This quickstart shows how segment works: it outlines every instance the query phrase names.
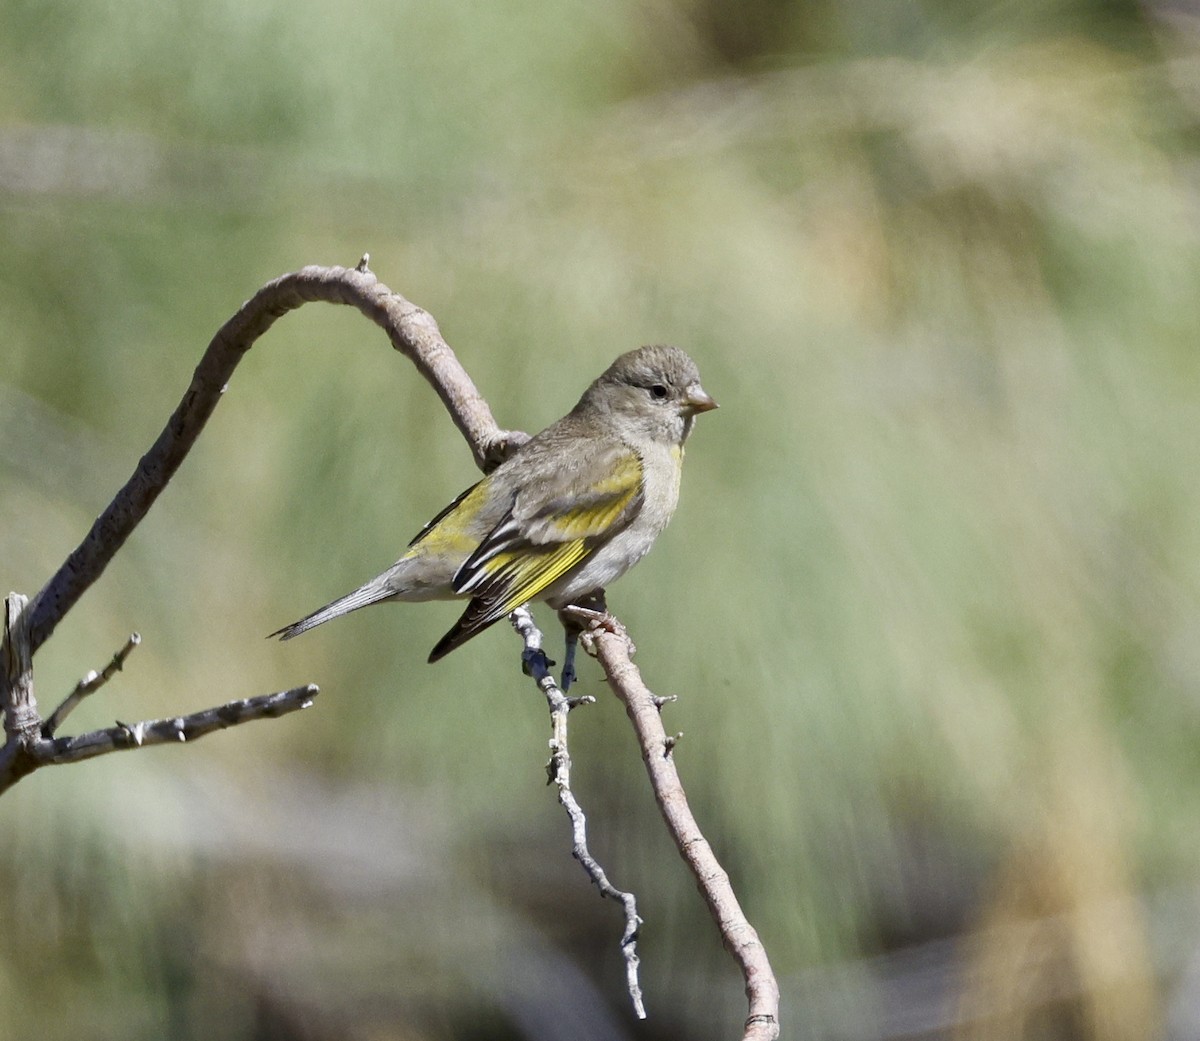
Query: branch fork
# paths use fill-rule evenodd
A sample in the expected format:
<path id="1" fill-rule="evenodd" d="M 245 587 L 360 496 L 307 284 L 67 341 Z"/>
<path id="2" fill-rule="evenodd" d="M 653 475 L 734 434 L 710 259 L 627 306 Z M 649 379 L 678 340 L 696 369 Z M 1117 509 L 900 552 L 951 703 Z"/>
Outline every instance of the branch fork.
<path id="1" fill-rule="evenodd" d="M 0 752 L 0 795 L 30 773 L 45 766 L 72 763 L 121 750 L 192 741 L 215 731 L 257 719 L 278 717 L 311 706 L 319 690 L 314 684 L 234 701 L 182 716 L 131 723 L 116 721 L 115 725 L 64 739 L 53 734 L 82 699 L 102 687 L 121 667 L 140 639 L 135 632 L 100 673 L 88 672 L 45 722 L 39 715 L 34 697 L 28 628 L 24 623 L 28 609 L 26 597 L 12 592 L 6 599 L 3 639 L 5 668 L 0 703 L 4 708 L 7 740 Z"/>

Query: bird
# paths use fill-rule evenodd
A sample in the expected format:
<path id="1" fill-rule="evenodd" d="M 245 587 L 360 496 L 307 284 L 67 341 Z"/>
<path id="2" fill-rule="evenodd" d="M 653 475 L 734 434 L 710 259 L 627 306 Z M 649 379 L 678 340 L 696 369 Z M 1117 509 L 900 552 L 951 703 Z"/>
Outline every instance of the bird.
<path id="1" fill-rule="evenodd" d="M 286 641 L 330 620 L 379 602 L 469 599 L 461 617 L 433 648 L 427 661 L 434 663 L 521 606 L 539 600 L 560 611 L 596 596 L 643 558 L 666 526 L 677 506 L 684 449 L 697 415 L 719 407 L 702 386 L 697 365 L 683 349 L 666 345 L 647 345 L 620 355 L 587 389 L 571 411 L 517 448 L 501 465 L 457 497 L 422 528 L 393 565 L 358 588 L 269 635 Z M 568 658 L 574 648 L 568 635 Z"/>

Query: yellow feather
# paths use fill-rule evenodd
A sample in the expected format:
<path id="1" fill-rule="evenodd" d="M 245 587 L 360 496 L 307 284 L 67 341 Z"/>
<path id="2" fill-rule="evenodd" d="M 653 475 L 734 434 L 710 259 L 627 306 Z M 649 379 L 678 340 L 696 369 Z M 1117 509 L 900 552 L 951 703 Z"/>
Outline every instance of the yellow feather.
<path id="1" fill-rule="evenodd" d="M 558 546 L 550 551 L 525 550 L 500 554 L 488 562 L 485 570 L 490 574 L 505 578 L 508 586 L 504 599 L 488 613 L 500 616 L 506 614 L 537 596 L 583 558 L 587 551 L 585 540 L 579 539 Z"/>
<path id="2" fill-rule="evenodd" d="M 404 557 L 408 558 L 425 553 L 452 556 L 468 556 L 475 548 L 480 540 L 469 534 L 472 520 L 486 502 L 488 494 L 486 479 L 468 489 L 424 527 L 412 541 Z"/>
<path id="3" fill-rule="evenodd" d="M 643 469 L 641 460 L 637 454 L 630 452 L 616 463 L 609 475 L 593 484 L 588 490 L 586 501 L 546 519 L 549 529 L 566 540 L 604 535 L 641 489 Z"/>

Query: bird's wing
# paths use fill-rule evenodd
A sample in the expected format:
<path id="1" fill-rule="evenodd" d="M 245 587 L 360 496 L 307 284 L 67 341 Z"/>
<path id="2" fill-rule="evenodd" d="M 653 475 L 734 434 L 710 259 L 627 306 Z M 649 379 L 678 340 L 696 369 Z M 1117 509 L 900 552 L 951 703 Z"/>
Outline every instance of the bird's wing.
<path id="1" fill-rule="evenodd" d="M 565 575 L 581 566 L 595 549 L 632 520 L 643 502 L 643 469 L 640 457 L 625 445 L 599 448 L 582 466 L 551 471 L 541 480 L 532 483 L 517 495 L 507 515 L 491 531 L 454 575 L 454 592 L 472 597 L 469 606 L 457 623 L 435 647 L 429 659 L 435 661 L 507 614 L 533 599 Z"/>
<path id="2" fill-rule="evenodd" d="M 410 549 L 430 536 L 439 525 L 457 511 L 459 507 L 464 506 L 469 509 L 476 506 L 475 502 L 467 503 L 468 499 L 472 497 L 472 493 L 476 493 L 476 499 L 483 490 L 486 478 L 468 488 L 457 497 L 428 522 L 422 528 L 409 542 Z"/>

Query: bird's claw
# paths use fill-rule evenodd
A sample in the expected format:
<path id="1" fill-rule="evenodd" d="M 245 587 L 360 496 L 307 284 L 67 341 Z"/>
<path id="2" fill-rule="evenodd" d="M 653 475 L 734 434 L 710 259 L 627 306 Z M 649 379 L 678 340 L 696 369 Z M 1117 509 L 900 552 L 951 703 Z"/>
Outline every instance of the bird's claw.
<path id="1" fill-rule="evenodd" d="M 568 663 L 562 670 L 560 681 L 560 688 L 565 694 L 577 679 L 577 674 L 572 663 Z"/>

